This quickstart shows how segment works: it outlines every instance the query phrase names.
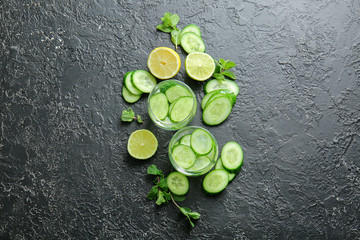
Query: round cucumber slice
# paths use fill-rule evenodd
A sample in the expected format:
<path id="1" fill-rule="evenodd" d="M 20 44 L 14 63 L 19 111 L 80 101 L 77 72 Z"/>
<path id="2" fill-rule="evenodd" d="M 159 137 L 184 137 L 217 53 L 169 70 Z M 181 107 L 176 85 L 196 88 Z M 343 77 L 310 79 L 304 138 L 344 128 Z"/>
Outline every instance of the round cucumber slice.
<path id="1" fill-rule="evenodd" d="M 226 170 L 231 173 L 237 173 L 241 169 L 243 162 L 243 151 L 240 145 L 233 141 L 231 141 L 226 143 L 222 149 L 221 154 L 222 164 L 225 170 Z"/>
<path id="2" fill-rule="evenodd" d="M 189 167 L 189 171 L 198 171 L 203 169 L 208 166 L 209 166 L 209 165 L 211 161 L 207 156 L 198 156 L 196 159 L 195 163 L 190 169 Z"/>
<path id="3" fill-rule="evenodd" d="M 201 37 L 196 34 L 192 32 L 187 32 L 181 36 L 181 45 L 186 52 L 188 53 L 197 52 L 205 52 L 205 45 Z"/>
<path id="4" fill-rule="evenodd" d="M 172 158 L 174 159 L 175 163 L 181 167 L 186 169 L 192 167 L 194 164 L 196 160 L 196 156 L 192 149 L 188 146 L 180 144 L 179 144 L 172 149 Z"/>
<path id="5" fill-rule="evenodd" d="M 185 96 L 187 97 L 182 97 L 178 98 L 174 104 L 171 108 L 169 115 L 172 122 L 180 122 L 187 118 L 189 116 L 193 109 L 194 102 L 192 97 L 191 97 Z"/>
<path id="6" fill-rule="evenodd" d="M 190 24 L 185 27 L 184 28 L 181 32 L 180 36 L 181 34 L 181 36 L 188 32 L 191 32 L 196 34 L 197 35 L 201 37 L 201 31 L 199 27 L 197 25 L 193 24 Z"/>
<path id="7" fill-rule="evenodd" d="M 169 109 L 168 99 L 164 93 L 159 92 L 151 97 L 149 101 L 150 108 L 152 112 L 158 119 L 163 120 L 167 117 Z"/>
<path id="8" fill-rule="evenodd" d="M 190 146 L 191 136 L 191 134 L 186 134 L 188 135 L 185 135 L 181 138 L 180 143 L 181 144 L 185 145 Z"/>
<path id="9" fill-rule="evenodd" d="M 188 192 L 189 188 L 189 183 L 188 179 L 184 174 L 177 172 L 173 172 L 169 174 L 167 178 L 167 183 L 169 190 L 173 193 L 177 195 L 184 195 Z"/>
<path id="10" fill-rule="evenodd" d="M 232 104 L 228 97 L 226 96 L 221 96 L 216 98 L 212 101 L 207 104 L 203 112 L 202 117 L 204 122 L 209 125 L 217 125 L 225 121 L 230 114 L 232 109 Z"/>
<path id="11" fill-rule="evenodd" d="M 192 96 L 190 92 L 184 87 L 180 85 L 176 85 L 169 88 L 165 91 L 166 96 L 168 99 L 170 103 L 171 103 L 177 99 L 184 96 Z"/>
<path id="12" fill-rule="evenodd" d="M 150 93 L 152 89 L 156 86 L 157 82 L 155 77 L 148 72 L 144 70 L 137 70 L 133 72 L 131 77 L 131 81 L 135 88 L 142 92 L 146 93 Z"/>
<path id="13" fill-rule="evenodd" d="M 219 169 L 218 169 L 210 172 L 206 175 L 203 181 L 203 183 L 202 185 L 205 192 L 209 194 L 215 194 L 219 193 L 225 189 L 228 184 L 228 174 L 225 170 Z"/>
<path id="14" fill-rule="evenodd" d="M 204 90 L 205 94 L 211 92 L 215 90 L 223 89 L 227 89 L 233 92 L 235 95 L 236 97 L 239 93 L 239 88 L 235 81 L 227 79 L 223 80 L 213 79 L 209 81 L 208 81 L 204 87 Z"/>
<path id="15" fill-rule="evenodd" d="M 142 93 L 137 95 L 133 94 L 127 89 L 125 85 L 123 85 L 122 90 L 122 95 L 125 101 L 129 103 L 133 103 L 139 100 L 142 95 Z"/>
<path id="16" fill-rule="evenodd" d="M 134 87 L 134 86 L 131 81 L 131 76 L 132 78 L 133 71 L 130 71 L 126 73 L 124 77 L 124 83 L 128 91 L 135 95 L 139 95 L 143 93 L 143 92 Z"/>
<path id="17" fill-rule="evenodd" d="M 209 134 L 209 133 L 202 129 L 196 129 L 191 135 L 191 139 L 190 141 L 191 147 L 196 154 L 201 155 L 205 155 L 209 153 L 212 149 L 214 144 L 213 140 Z"/>
<path id="18" fill-rule="evenodd" d="M 222 164 L 222 161 L 220 157 L 217 161 L 216 166 L 215 164 L 215 169 L 221 169 L 225 170 Z M 237 173 L 229 173 L 228 171 L 229 182 L 230 182 L 235 178 L 236 174 Z"/>

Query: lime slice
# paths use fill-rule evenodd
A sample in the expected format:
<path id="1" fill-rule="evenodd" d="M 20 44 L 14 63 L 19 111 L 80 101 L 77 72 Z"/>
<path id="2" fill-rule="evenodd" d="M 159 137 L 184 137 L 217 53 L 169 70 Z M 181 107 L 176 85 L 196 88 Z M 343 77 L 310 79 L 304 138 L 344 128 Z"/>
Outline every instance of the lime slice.
<path id="1" fill-rule="evenodd" d="M 195 80 L 200 81 L 204 81 L 210 78 L 214 72 L 215 68 L 215 63 L 212 57 L 208 54 L 200 52 L 194 52 L 189 54 L 186 58 L 185 63 L 185 68 L 188 75 L 190 77 Z"/>
<path id="2" fill-rule="evenodd" d="M 154 134 L 150 131 L 146 129 L 141 129 L 133 132 L 130 136 L 128 140 L 127 150 L 132 157 L 136 159 L 140 159 L 142 160 L 147 159 L 153 156 L 157 150 L 158 146 L 158 141 Z"/>

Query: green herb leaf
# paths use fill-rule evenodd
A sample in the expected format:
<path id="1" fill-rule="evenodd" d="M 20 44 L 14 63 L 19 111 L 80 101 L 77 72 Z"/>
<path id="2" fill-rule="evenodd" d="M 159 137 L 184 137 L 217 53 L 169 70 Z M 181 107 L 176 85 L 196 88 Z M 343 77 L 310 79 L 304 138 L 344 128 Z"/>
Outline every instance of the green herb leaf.
<path id="1" fill-rule="evenodd" d="M 179 16 L 177 14 L 173 14 L 170 18 L 171 26 L 173 26 L 175 28 L 179 21 Z"/>
<path id="2" fill-rule="evenodd" d="M 187 214 L 191 212 L 191 209 L 186 207 L 180 207 L 181 212 L 185 215 L 189 215 Z"/>
<path id="3" fill-rule="evenodd" d="M 164 24 L 160 24 L 155 27 L 159 30 L 163 32 L 170 33 L 173 29 L 169 26 L 165 26 Z"/>
<path id="4" fill-rule="evenodd" d="M 133 120 L 135 116 L 135 114 L 131 108 L 129 108 L 127 109 L 122 111 L 121 120 L 124 121 L 129 122 L 133 121 Z"/>
<path id="5" fill-rule="evenodd" d="M 162 203 L 166 203 L 166 201 L 164 197 L 164 195 L 162 191 L 159 191 L 158 193 L 158 197 L 156 203 L 157 205 L 161 205 Z"/>
<path id="6" fill-rule="evenodd" d="M 234 80 L 236 79 L 236 77 L 234 73 L 227 70 L 225 72 L 224 70 L 222 74 Z"/>
<path id="7" fill-rule="evenodd" d="M 158 176 L 162 175 L 162 171 L 159 169 L 158 169 L 156 165 L 153 164 L 151 165 L 147 168 L 147 174 L 151 175 L 155 175 Z"/>
<path id="8" fill-rule="evenodd" d="M 191 212 L 187 215 L 190 217 L 194 219 L 199 219 L 201 215 L 197 212 Z"/>
<path id="9" fill-rule="evenodd" d="M 181 40 L 180 34 L 181 36 L 181 30 L 177 29 L 173 29 L 175 30 L 171 31 L 171 39 L 174 44 L 176 47 L 177 49 L 177 47 L 180 43 L 180 38 Z"/>
<path id="10" fill-rule="evenodd" d="M 178 195 L 172 194 L 172 196 L 174 200 L 174 201 L 181 202 L 179 201 L 184 201 L 185 200 L 185 196 L 183 195 Z"/>
<path id="11" fill-rule="evenodd" d="M 161 188 L 162 190 L 167 191 L 168 189 L 167 180 L 166 178 L 162 178 L 157 184 L 157 186 Z"/>
<path id="12" fill-rule="evenodd" d="M 143 122 L 140 115 L 137 115 L 137 119 L 136 117 L 138 123 L 143 123 Z"/>
<path id="13" fill-rule="evenodd" d="M 218 63 L 215 67 L 214 73 L 220 73 L 221 72 L 221 68 L 219 64 Z"/>
<path id="14" fill-rule="evenodd" d="M 165 191 L 163 191 L 164 198 L 166 201 L 167 204 L 171 199 L 170 193 Z"/>
<path id="15" fill-rule="evenodd" d="M 236 64 L 232 61 L 227 60 L 229 61 L 224 65 L 224 69 L 229 69 L 236 66 Z"/>
<path id="16" fill-rule="evenodd" d="M 194 224 L 188 216 L 188 218 L 190 223 L 193 228 L 194 226 Z"/>
<path id="17" fill-rule="evenodd" d="M 157 195 L 159 191 L 157 186 L 153 186 L 147 196 L 147 197 L 149 200 L 153 200 L 157 198 Z"/>

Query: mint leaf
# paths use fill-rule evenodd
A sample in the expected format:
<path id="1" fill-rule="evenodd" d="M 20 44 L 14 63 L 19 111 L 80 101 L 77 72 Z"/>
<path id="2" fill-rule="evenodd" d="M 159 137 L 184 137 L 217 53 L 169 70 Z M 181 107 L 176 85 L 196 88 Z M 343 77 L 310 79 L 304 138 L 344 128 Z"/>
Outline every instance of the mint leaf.
<path id="1" fill-rule="evenodd" d="M 180 40 L 181 30 L 177 29 L 173 29 L 175 30 L 171 31 L 171 39 L 172 41 L 176 47 L 176 49 L 179 44 L 180 44 Z"/>
<path id="2" fill-rule="evenodd" d="M 185 215 L 189 215 L 187 214 L 191 212 L 191 209 L 186 207 L 180 207 L 181 212 Z"/>
<path id="3" fill-rule="evenodd" d="M 151 175 L 155 175 L 157 176 L 162 175 L 162 171 L 159 169 L 158 169 L 156 165 L 153 164 L 151 165 L 147 168 L 147 174 Z"/>
<path id="4" fill-rule="evenodd" d="M 143 123 L 143 122 L 140 115 L 137 115 L 137 119 L 136 117 L 138 123 Z"/>
<path id="5" fill-rule="evenodd" d="M 190 217 L 194 219 L 199 219 L 201 215 L 197 212 L 191 212 L 187 215 Z"/>
<path id="6" fill-rule="evenodd" d="M 228 62 L 224 65 L 224 69 L 229 69 L 236 66 L 237 65 L 233 62 L 228 60 Z"/>
<path id="7" fill-rule="evenodd" d="M 166 203 L 166 200 L 165 199 L 162 191 L 159 191 L 158 193 L 158 197 L 156 203 L 157 205 L 161 205 L 162 203 Z"/>
<path id="8" fill-rule="evenodd" d="M 234 73 L 227 70 L 225 72 L 224 70 L 222 74 L 234 80 L 236 79 L 236 77 Z"/>
<path id="9" fill-rule="evenodd" d="M 128 122 L 132 122 L 135 116 L 135 114 L 131 108 L 129 108 L 127 109 L 122 111 L 121 120 L 124 121 Z"/>
<path id="10" fill-rule="evenodd" d="M 219 59 L 219 62 L 222 67 L 226 65 L 226 63 L 230 60 L 225 61 L 224 59 Z"/>
<path id="11" fill-rule="evenodd" d="M 177 14 L 173 14 L 170 18 L 171 26 L 175 28 L 179 21 L 179 16 Z"/>
<path id="12" fill-rule="evenodd" d="M 162 190 L 166 191 L 168 190 L 167 179 L 165 178 L 161 179 L 157 184 L 157 186 L 161 188 Z"/>
<path id="13" fill-rule="evenodd" d="M 170 33 L 173 29 L 169 26 L 165 26 L 164 24 L 160 24 L 155 27 L 159 30 L 163 32 Z"/>
<path id="14" fill-rule="evenodd" d="M 167 204 L 171 199 L 170 193 L 169 193 L 165 191 L 163 191 L 164 198 L 166 201 Z"/>
<path id="15" fill-rule="evenodd" d="M 149 200 L 153 200 L 157 198 L 157 195 L 159 191 L 157 186 L 153 186 L 147 196 L 147 197 Z"/>

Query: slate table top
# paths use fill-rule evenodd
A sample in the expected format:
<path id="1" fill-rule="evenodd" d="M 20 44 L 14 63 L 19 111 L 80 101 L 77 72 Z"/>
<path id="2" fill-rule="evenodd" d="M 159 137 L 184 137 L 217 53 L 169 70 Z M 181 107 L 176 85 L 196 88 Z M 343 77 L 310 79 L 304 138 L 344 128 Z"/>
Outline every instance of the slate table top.
<path id="1" fill-rule="evenodd" d="M 277 0 L 209 1 L 35 1 L 10 0 L 0 2 L 0 36 L 1 116 L 0 137 L 0 239 L 360 239 L 360 2 L 356 0 L 286 1 Z M 181 204 L 199 212 L 201 216 L 193 229 L 173 204 L 159 206 L 145 197 L 152 186 L 152 178 L 146 175 L 147 166 L 154 163 L 167 174 L 173 171 L 167 156 L 167 147 L 173 132 L 156 128 L 147 114 L 146 93 L 137 103 L 127 104 L 121 96 L 122 78 L 128 70 L 147 69 L 146 60 L 151 50 L 160 46 L 174 47 L 168 34 L 155 30 L 166 11 L 179 14 L 179 28 L 193 23 L 201 28 L 207 52 L 216 59 L 230 59 L 237 64 L 234 70 L 240 90 L 237 101 L 229 118 L 221 125 L 210 127 L 203 123 L 200 109 L 191 124 L 209 129 L 216 137 L 220 147 L 229 141 L 237 141 L 244 148 L 244 166 L 234 180 L 219 196 L 207 197 L 201 190 L 202 177 L 190 178 L 190 190 L 185 201 Z M 138 161 L 130 157 L 126 149 L 127 139 L 132 132 L 144 128 L 151 130 L 159 140 L 159 148 L 154 157 L 145 161 Z M 182 66 L 176 78 L 191 86 L 200 104 L 204 83 L 190 80 Z M 144 124 L 120 122 L 121 111 L 130 107 L 143 118 Z M 184 63 L 186 54 L 180 47 L 177 51 Z"/>

